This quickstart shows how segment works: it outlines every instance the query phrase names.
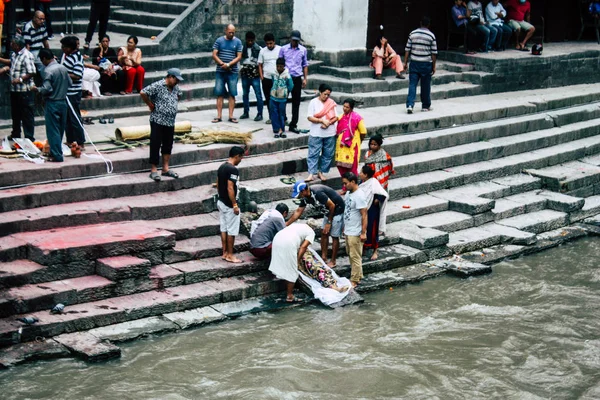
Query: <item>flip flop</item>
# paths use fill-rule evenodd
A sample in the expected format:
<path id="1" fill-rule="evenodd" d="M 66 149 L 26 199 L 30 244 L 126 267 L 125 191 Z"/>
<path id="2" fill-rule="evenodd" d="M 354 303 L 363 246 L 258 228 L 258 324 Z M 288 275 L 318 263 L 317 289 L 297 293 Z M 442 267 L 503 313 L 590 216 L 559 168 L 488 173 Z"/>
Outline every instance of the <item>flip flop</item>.
<path id="1" fill-rule="evenodd" d="M 110 116 L 107 121 L 109 124 L 115 123 L 114 122 L 114 117 L 112 116 Z"/>
<path id="2" fill-rule="evenodd" d="M 222 119 L 220 118 L 215 118 L 210 122 L 214 123 L 218 123 L 222 122 Z"/>
<path id="3" fill-rule="evenodd" d="M 161 176 L 171 177 L 178 180 L 179 176 L 177 173 L 170 170 L 162 172 Z"/>
<path id="4" fill-rule="evenodd" d="M 229 262 L 230 263 L 236 264 L 240 264 L 244 262 L 243 260 L 233 261 L 225 259 L 225 261 Z"/>
<path id="5" fill-rule="evenodd" d="M 232 123 L 236 123 L 237 125 L 238 121 L 237 119 L 232 117 L 233 118 L 229 118 L 228 121 Z"/>
<path id="6" fill-rule="evenodd" d="M 106 124 L 107 122 L 105 118 L 104 117 L 100 117 L 99 120 L 100 124 Z"/>
<path id="7" fill-rule="evenodd" d="M 531 50 L 526 46 L 524 46 L 520 48 L 520 51 L 528 52 Z"/>
<path id="8" fill-rule="evenodd" d="M 288 303 L 299 303 L 303 301 L 295 296 L 294 295 L 291 299 L 287 298 L 286 299 L 285 301 Z"/>
<path id="9" fill-rule="evenodd" d="M 297 180 L 293 177 L 283 177 L 285 178 L 280 178 L 280 181 L 285 184 L 290 185 L 295 183 L 296 181 Z"/>

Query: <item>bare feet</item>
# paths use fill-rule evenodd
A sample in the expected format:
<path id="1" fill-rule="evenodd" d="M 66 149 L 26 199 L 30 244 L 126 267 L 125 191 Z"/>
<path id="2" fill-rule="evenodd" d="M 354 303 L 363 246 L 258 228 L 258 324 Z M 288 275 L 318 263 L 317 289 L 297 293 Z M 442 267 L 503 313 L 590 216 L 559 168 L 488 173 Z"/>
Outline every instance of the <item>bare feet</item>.
<path id="1" fill-rule="evenodd" d="M 314 179 L 314 178 L 313 174 L 309 174 L 307 177 L 304 181 L 306 182 L 313 181 Z"/>
<path id="2" fill-rule="evenodd" d="M 372 261 L 374 261 L 378 259 L 378 251 L 376 250 L 375 249 L 370 259 Z"/>
<path id="3" fill-rule="evenodd" d="M 320 172 L 318 174 L 319 179 L 324 182 L 327 180 L 324 174 Z"/>
<path id="4" fill-rule="evenodd" d="M 342 293 L 348 291 L 350 288 L 350 286 L 340 287 L 342 288 L 336 287 L 338 286 L 334 286 L 333 289 L 334 289 L 340 293 Z"/>
<path id="5" fill-rule="evenodd" d="M 356 282 L 352 281 L 351 284 L 352 284 L 352 288 L 356 288 L 359 284 L 359 282 Z"/>
<path id="6" fill-rule="evenodd" d="M 336 267 L 336 263 L 332 262 L 334 261 L 325 262 L 327 263 L 327 266 L 331 267 L 329 268 L 334 268 Z"/>
<path id="7" fill-rule="evenodd" d="M 223 259 L 225 259 L 225 261 L 232 263 L 237 263 L 235 264 L 243 263 L 243 260 L 239 259 L 234 256 L 227 256 Z"/>

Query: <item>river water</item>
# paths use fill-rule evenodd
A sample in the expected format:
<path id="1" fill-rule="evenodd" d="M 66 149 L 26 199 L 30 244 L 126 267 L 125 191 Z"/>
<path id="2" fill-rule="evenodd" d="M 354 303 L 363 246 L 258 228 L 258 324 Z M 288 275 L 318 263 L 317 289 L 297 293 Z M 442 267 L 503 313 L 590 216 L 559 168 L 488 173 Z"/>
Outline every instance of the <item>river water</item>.
<path id="1" fill-rule="evenodd" d="M 496 265 L 491 275 L 467 279 L 446 277 L 365 295 L 366 303 L 333 311 L 317 306 L 253 315 L 203 328 L 124 344 L 122 359 L 94 365 L 71 359 L 25 365 L 0 373 L 1 399 L 46 398 L 69 399 L 353 399 L 357 398 L 380 399 L 599 399 L 600 393 L 600 239 L 587 238 L 538 254 Z"/>

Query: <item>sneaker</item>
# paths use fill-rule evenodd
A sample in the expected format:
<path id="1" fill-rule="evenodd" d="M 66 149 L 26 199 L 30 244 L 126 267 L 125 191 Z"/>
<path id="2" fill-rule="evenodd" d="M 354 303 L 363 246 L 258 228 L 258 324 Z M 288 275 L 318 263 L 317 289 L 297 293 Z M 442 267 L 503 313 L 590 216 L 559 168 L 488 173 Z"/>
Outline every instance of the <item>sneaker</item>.
<path id="1" fill-rule="evenodd" d="M 429 106 L 431 107 L 426 108 L 422 108 L 422 110 L 420 111 L 425 112 L 433 111 L 433 107 Z"/>
<path id="2" fill-rule="evenodd" d="M 269 119 L 265 121 L 265 124 L 269 125 L 273 122 Z"/>
<path id="3" fill-rule="evenodd" d="M 249 114 L 248 113 L 244 113 L 238 118 L 241 119 L 247 119 L 249 118 Z"/>
<path id="4" fill-rule="evenodd" d="M 413 112 L 413 107 L 411 106 L 407 106 L 407 108 L 406 109 L 408 114 L 412 114 Z"/>
<path id="5" fill-rule="evenodd" d="M 254 119 L 254 121 L 259 122 L 257 121 L 262 121 L 263 119 L 263 118 L 262 114 L 258 114 Z"/>

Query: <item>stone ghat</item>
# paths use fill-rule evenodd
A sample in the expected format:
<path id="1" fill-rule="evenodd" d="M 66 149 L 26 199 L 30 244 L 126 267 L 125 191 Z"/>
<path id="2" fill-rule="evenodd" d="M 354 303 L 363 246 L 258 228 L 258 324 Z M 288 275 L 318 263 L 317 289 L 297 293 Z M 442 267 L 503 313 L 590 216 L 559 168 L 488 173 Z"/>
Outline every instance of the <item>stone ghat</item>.
<path id="1" fill-rule="evenodd" d="M 233 291 L 222 288 L 221 295 L 228 293 L 228 301 L 207 306 L 200 305 L 180 311 L 179 306 L 187 300 L 174 297 L 184 293 L 170 290 L 136 298 L 127 297 L 108 302 L 91 303 L 81 307 L 75 307 L 66 314 L 51 317 L 59 318 L 64 325 L 81 323 L 82 330 L 71 333 L 63 333 L 53 337 L 42 337 L 44 327 L 58 329 L 47 313 L 34 314 L 40 318 L 40 326 L 25 326 L 14 333 L 19 341 L 25 335 L 39 334 L 34 341 L 18 343 L 0 350 L 0 368 L 8 368 L 28 362 L 74 357 L 90 362 L 100 362 L 121 356 L 120 343 L 156 335 L 175 333 L 181 330 L 193 329 L 252 313 L 271 312 L 308 305 L 314 302 L 309 295 L 299 294 L 301 301 L 293 304 L 285 302 L 282 293 L 268 294 L 266 290 L 255 292 L 256 297 L 235 296 Z M 367 261 L 365 267 L 369 273 L 358 288 L 359 293 L 391 289 L 396 286 L 416 283 L 446 274 L 464 278 L 492 272 L 493 264 L 508 258 L 513 258 L 544 250 L 587 235 L 600 235 L 600 215 L 585 219 L 585 223 L 565 227 L 539 234 L 535 243 L 528 245 L 507 244 L 484 247 L 486 239 L 481 239 L 481 249 L 456 256 L 416 263 L 409 266 L 388 269 L 389 264 L 383 268 L 375 265 L 389 263 L 397 256 L 406 257 L 401 248 L 385 247 L 379 260 L 375 262 Z M 349 265 L 343 265 L 336 269 L 339 273 L 348 272 Z M 198 298 L 206 296 L 206 291 L 198 290 Z M 144 308 L 155 308 L 149 317 Z M 73 313 L 88 314 L 84 317 L 72 317 Z M 408 257 L 414 260 L 421 258 L 413 254 Z M 168 297 L 175 305 L 169 306 Z M 124 313 L 134 318 L 123 318 Z M 200 289 L 193 285 L 189 289 Z M 192 298 L 188 293 L 188 302 Z"/>

